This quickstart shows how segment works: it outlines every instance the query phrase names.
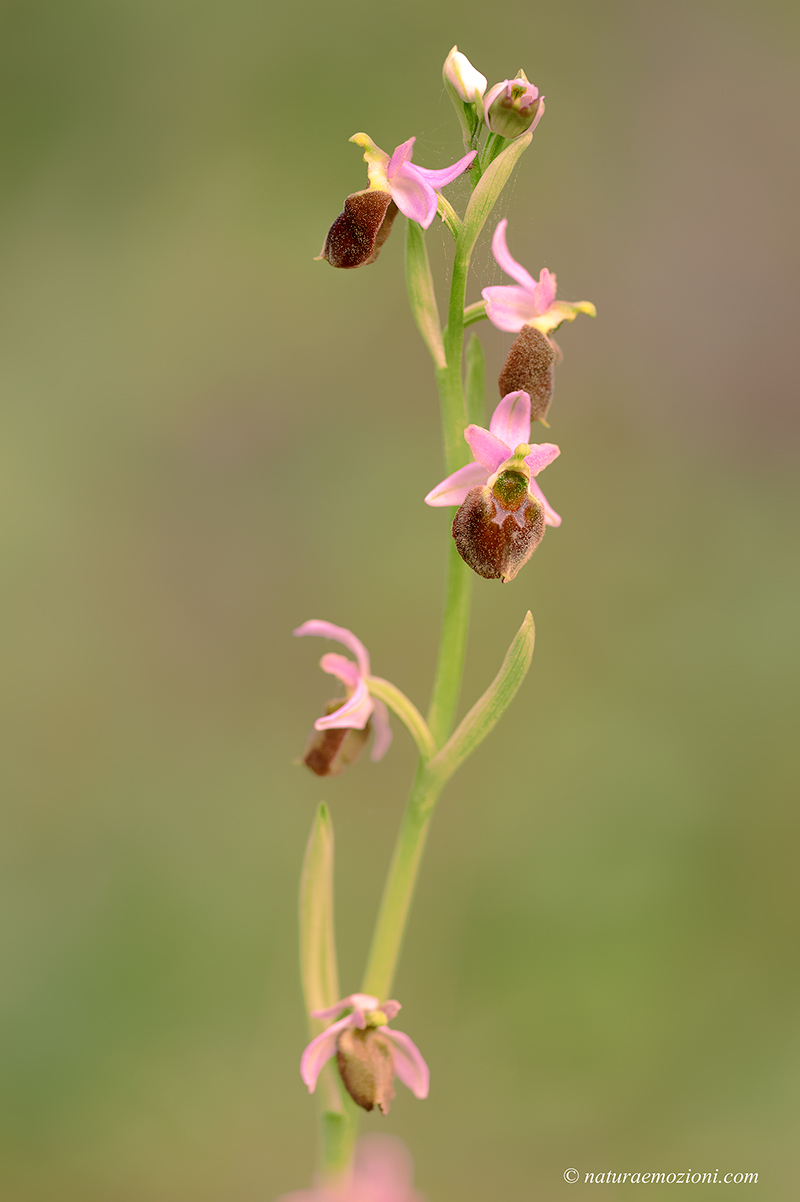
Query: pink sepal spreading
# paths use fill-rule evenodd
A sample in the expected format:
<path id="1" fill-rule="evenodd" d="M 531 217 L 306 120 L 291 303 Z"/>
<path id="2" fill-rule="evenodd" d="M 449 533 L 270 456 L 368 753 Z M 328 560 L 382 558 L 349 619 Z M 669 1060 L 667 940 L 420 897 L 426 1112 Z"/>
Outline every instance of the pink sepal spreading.
<path id="1" fill-rule="evenodd" d="M 497 226 L 492 239 L 492 250 L 499 267 L 517 281 L 516 285 L 490 286 L 482 290 L 487 316 L 496 327 L 506 332 L 518 332 L 526 325 L 531 325 L 546 335 L 565 321 L 572 321 L 580 311 L 594 317 L 596 310 L 590 302 L 556 302 L 556 276 L 545 268 L 541 270 L 538 282 L 510 254 L 506 240 L 507 219 L 502 219 Z"/>
<path id="2" fill-rule="evenodd" d="M 485 484 L 504 462 L 513 456 L 516 445 L 529 443 L 531 427 L 531 404 L 529 395 L 521 390 L 503 397 L 492 415 L 489 431 L 474 424 L 467 427 L 464 435 L 476 461 L 456 471 L 431 490 L 425 498 L 425 503 L 434 507 L 463 504 L 472 489 Z M 525 461 L 531 472 L 529 491 L 543 505 L 546 525 L 559 526 L 562 519 L 549 504 L 541 489 L 533 478 L 561 454 L 559 447 L 552 443 L 532 444 Z"/>
<path id="3" fill-rule="evenodd" d="M 322 656 L 320 665 L 325 672 L 338 678 L 347 688 L 349 695 L 342 705 L 333 712 L 317 719 L 314 724 L 316 731 L 345 728 L 364 729 L 371 717 L 375 730 L 375 736 L 371 757 L 375 761 L 380 760 L 389 748 L 392 738 L 387 709 L 383 702 L 371 696 L 365 678 L 371 674 L 369 654 L 363 644 L 351 631 L 326 621 L 313 619 L 304 623 L 293 631 L 295 636 L 313 635 L 334 640 L 345 646 L 356 657 L 356 663 L 337 653 L 329 652 Z"/>

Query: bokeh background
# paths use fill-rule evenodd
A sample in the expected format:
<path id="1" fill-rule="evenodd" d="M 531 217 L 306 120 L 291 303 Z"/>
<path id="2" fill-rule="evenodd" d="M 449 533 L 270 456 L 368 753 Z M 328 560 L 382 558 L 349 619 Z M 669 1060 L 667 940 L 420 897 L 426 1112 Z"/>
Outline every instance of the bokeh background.
<path id="1" fill-rule="evenodd" d="M 342 273 L 312 260 L 345 195 L 366 182 L 350 133 L 364 129 L 385 149 L 416 133 L 418 162 L 441 167 L 462 152 L 439 69 L 454 41 L 493 82 L 524 68 L 547 96 L 547 113 L 503 203 L 513 253 L 533 270 L 557 270 L 561 297 L 596 301 L 599 316 L 565 328 L 550 437 L 563 447 L 545 488 L 565 519 L 511 587 L 477 580 L 465 703 L 487 685 L 528 606 L 538 622 L 534 668 L 507 718 L 448 789 L 437 813 L 396 988 L 406 1028 L 429 1057 L 434 1087 L 423 1105 L 401 1089 L 390 1117 L 363 1122 L 407 1139 L 428 1202 L 575 1197 L 562 1171 L 758 1171 L 749 1198 L 797 1198 L 798 1059 L 796 683 L 797 223 L 797 8 L 786 0 L 574 0 L 570 5 L 267 3 L 263 0 L 8 0 L 2 42 L 2 395 L 4 743 L 1 1197 L 11 1202 L 263 1202 L 311 1181 L 316 1116 L 296 1071 L 306 1032 L 296 966 L 295 893 L 304 842 L 319 799 L 331 804 L 337 837 L 337 907 L 343 987 L 357 987 L 381 884 L 414 761 L 402 729 L 387 760 L 322 782 L 294 763 L 331 686 L 316 667 L 323 644 L 291 639 L 291 627 L 313 615 L 352 627 L 371 648 L 374 668 L 426 705 L 440 618 L 448 514 L 420 503 L 443 472 L 431 367 L 405 307 L 400 223 L 374 267 Z M 489 229 L 478 248 L 469 299 L 500 277 L 488 251 Z M 483 325 L 491 388 L 512 338 Z M 446 239 L 436 226 L 428 237 L 442 295 L 448 268 Z"/>

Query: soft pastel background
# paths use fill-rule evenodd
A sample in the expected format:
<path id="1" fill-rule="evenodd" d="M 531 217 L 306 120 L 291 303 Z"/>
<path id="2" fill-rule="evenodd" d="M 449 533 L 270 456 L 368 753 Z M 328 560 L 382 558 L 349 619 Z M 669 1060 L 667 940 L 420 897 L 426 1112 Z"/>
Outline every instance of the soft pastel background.
<path id="1" fill-rule="evenodd" d="M 316 1117 L 296 1070 L 306 1032 L 296 970 L 295 889 L 314 805 L 329 801 L 338 835 L 337 900 L 343 987 L 357 986 L 381 883 L 414 760 L 402 728 L 388 759 L 323 783 L 293 763 L 331 686 L 316 667 L 322 643 L 292 640 L 290 628 L 313 615 L 353 627 L 372 649 L 374 668 L 426 704 L 438 629 L 448 515 L 420 503 L 442 472 L 437 408 L 428 360 L 405 308 L 400 222 L 375 267 L 346 274 L 312 260 L 344 196 L 366 180 L 351 134 L 364 128 L 387 150 L 415 132 L 419 163 L 441 167 L 461 152 L 439 69 L 454 40 L 493 81 L 524 68 L 547 95 L 547 114 L 504 202 L 513 253 L 530 267 L 557 270 L 562 297 L 594 299 L 600 316 L 565 328 L 550 437 L 564 448 L 545 485 L 565 520 L 511 587 L 477 580 L 466 701 L 487 685 L 528 606 L 539 628 L 533 670 L 507 719 L 447 790 L 435 822 L 397 983 L 404 1023 L 429 1058 L 434 1086 L 424 1105 L 401 1089 L 391 1116 L 363 1122 L 407 1139 L 427 1202 L 576 1197 L 562 1171 L 759 1171 L 748 1198 L 797 1198 L 798 1038 L 796 716 L 789 711 L 798 652 L 796 601 L 797 300 L 796 8 L 786 0 L 574 0 L 568 5 L 272 4 L 250 0 L 14 0 L 4 6 L 2 49 L 2 398 L 5 804 L 2 885 L 2 1199 L 6 1202 L 261 1202 L 310 1181 Z M 484 325 L 491 388 L 512 339 Z M 468 297 L 498 276 L 486 232 Z M 443 281 L 446 240 L 437 226 L 428 238 Z"/>

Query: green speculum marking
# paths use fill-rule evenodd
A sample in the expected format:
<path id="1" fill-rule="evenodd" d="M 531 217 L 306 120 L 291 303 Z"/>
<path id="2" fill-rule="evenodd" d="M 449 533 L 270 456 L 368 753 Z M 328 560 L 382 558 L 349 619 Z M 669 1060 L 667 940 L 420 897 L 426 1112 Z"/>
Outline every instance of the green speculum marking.
<path id="1" fill-rule="evenodd" d="M 528 478 L 520 472 L 511 469 L 501 472 L 492 489 L 493 494 L 505 510 L 515 511 L 521 506 L 527 497 L 528 489 Z"/>

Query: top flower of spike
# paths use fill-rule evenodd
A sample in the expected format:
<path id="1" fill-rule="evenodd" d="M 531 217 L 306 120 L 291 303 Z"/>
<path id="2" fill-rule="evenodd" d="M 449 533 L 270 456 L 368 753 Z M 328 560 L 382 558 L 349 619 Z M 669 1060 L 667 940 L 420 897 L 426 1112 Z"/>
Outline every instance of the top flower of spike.
<path id="1" fill-rule="evenodd" d="M 352 268 L 374 262 L 388 234 L 397 210 L 427 229 L 433 221 L 438 205 L 437 192 L 463 173 L 475 157 L 476 152 L 472 151 L 450 167 L 439 169 L 424 169 L 412 163 L 414 137 L 397 147 L 391 156 L 376 146 L 366 134 L 358 133 L 349 140 L 364 148 L 364 158 L 368 165 L 369 188 L 346 197 L 344 209 L 330 229 L 320 256 L 335 267 Z"/>
<path id="2" fill-rule="evenodd" d="M 449 167 L 441 169 L 427 169 L 419 167 L 411 162 L 415 137 L 411 138 L 396 148 L 391 157 L 375 145 L 365 133 L 358 133 L 349 140 L 364 148 L 364 160 L 368 163 L 369 188 L 389 191 L 399 210 L 407 217 L 417 222 L 425 229 L 429 228 L 437 211 L 438 200 L 436 192 L 453 181 L 466 170 L 476 155 L 476 151 L 472 151 Z"/>
<path id="3" fill-rule="evenodd" d="M 545 268 L 541 270 L 538 283 L 510 254 L 506 240 L 507 219 L 499 222 L 492 239 L 492 251 L 499 266 L 516 281 L 518 285 L 486 287 L 482 290 L 487 316 L 496 327 L 504 331 L 518 332 L 528 324 L 546 335 L 566 321 L 573 321 L 579 312 L 596 317 L 595 305 L 586 301 L 573 303 L 556 300 L 556 276 Z"/>

